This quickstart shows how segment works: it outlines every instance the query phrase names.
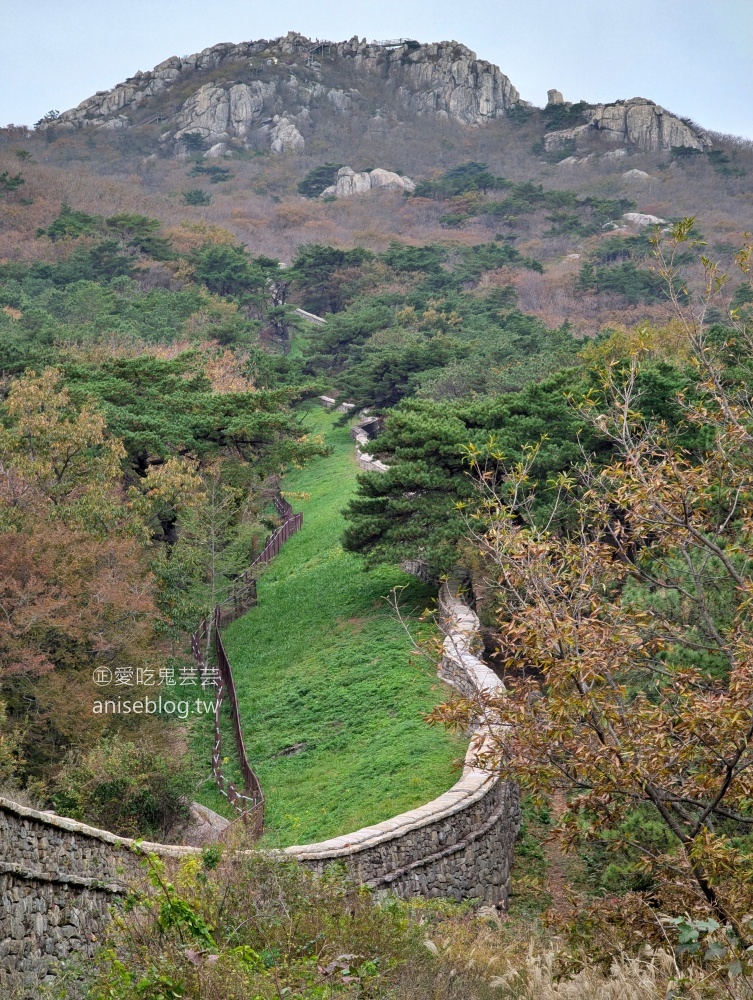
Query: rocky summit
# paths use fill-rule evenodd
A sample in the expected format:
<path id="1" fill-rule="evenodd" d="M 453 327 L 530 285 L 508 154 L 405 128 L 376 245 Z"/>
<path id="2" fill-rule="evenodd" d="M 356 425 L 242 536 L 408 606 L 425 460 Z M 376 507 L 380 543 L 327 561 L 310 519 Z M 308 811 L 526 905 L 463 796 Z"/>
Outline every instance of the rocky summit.
<path id="1" fill-rule="evenodd" d="M 169 58 L 148 72 L 140 72 L 109 91 L 99 92 L 59 117 L 55 128 L 126 128 L 161 121 L 169 123 L 162 141 L 179 141 L 190 132 L 217 143 L 230 138 L 247 141 L 251 132 L 261 130 L 276 153 L 301 152 L 305 142 L 299 126 L 309 124 L 311 110 L 321 104 L 342 115 L 361 113 L 369 98 L 357 89 L 327 85 L 333 63 L 368 82 L 377 82 L 385 97 L 409 114 L 435 114 L 473 126 L 502 115 L 521 100 L 508 78 L 493 64 L 479 59 L 470 49 L 454 41 L 423 45 L 410 40 L 373 44 L 357 38 L 338 43 L 315 41 L 293 32 L 282 38 L 235 44 L 219 44 L 191 56 Z"/>
<path id="2" fill-rule="evenodd" d="M 507 76 L 495 65 L 479 58 L 467 47 L 455 41 L 424 44 L 405 38 L 372 43 L 356 37 L 340 42 L 313 40 L 292 31 L 280 39 L 218 44 L 192 55 L 170 57 L 148 72 L 139 72 L 111 90 L 99 92 L 44 126 L 59 129 L 102 128 L 120 130 L 158 125 L 162 153 L 184 154 L 201 140 L 207 156 L 223 156 L 234 147 L 265 149 L 278 154 L 300 154 L 322 129 L 322 122 L 359 119 L 370 133 L 389 130 L 420 117 L 435 117 L 473 128 L 530 109 Z M 546 135 L 546 150 L 573 146 L 590 136 L 648 153 L 682 145 L 701 150 L 712 145 L 706 133 L 644 98 L 635 98 L 606 105 L 584 105 L 578 121 Z M 558 90 L 549 90 L 549 106 L 569 107 Z"/>

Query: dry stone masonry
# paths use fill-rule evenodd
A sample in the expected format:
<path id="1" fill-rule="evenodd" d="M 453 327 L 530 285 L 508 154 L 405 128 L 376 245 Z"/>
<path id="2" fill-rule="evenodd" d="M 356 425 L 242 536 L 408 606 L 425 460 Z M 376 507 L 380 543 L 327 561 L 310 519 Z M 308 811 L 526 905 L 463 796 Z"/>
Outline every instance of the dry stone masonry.
<path id="1" fill-rule="evenodd" d="M 358 466 L 364 471 L 377 472 L 384 472 L 388 471 L 388 465 L 373 456 L 368 449 L 370 444 L 370 437 L 362 422 L 351 428 L 351 435 L 355 442 L 355 455 Z"/>
<path id="2" fill-rule="evenodd" d="M 165 859 L 178 859 L 198 853 L 200 848 L 135 842 L 55 814 L 30 809 L 0 797 L 0 996 L 19 985 L 32 986 L 52 976 L 66 959 L 90 957 L 96 951 L 112 910 L 140 869 L 140 850 L 154 853 Z M 504 906 L 510 891 L 510 869 L 521 816 L 517 787 L 474 765 L 490 734 L 483 725 L 473 735 L 462 777 L 450 790 L 426 805 L 375 825 L 325 842 L 287 848 L 286 853 L 318 873 L 333 863 L 344 864 L 351 877 L 378 890 L 388 890 L 404 896 L 472 898 Z M 439 598 L 446 636 L 439 674 L 467 697 L 499 689 L 501 681 L 474 653 L 479 621 L 452 584 L 444 584 Z"/>
<path id="3" fill-rule="evenodd" d="M 506 904 L 510 889 L 510 872 L 515 840 L 521 823 L 518 787 L 474 765 L 490 734 L 483 724 L 473 736 L 461 779 L 448 792 L 425 805 L 384 822 L 325 842 L 287 848 L 287 852 L 318 872 L 333 862 L 344 863 L 351 877 L 376 889 L 388 889 L 402 896 L 450 897 L 458 900 L 474 898 L 494 904 Z M 459 595 L 456 585 L 445 583 L 440 591 L 440 608 L 446 633 L 439 675 L 468 698 L 498 690 L 503 686 L 496 674 L 473 653 L 479 626 L 478 618 Z"/>
<path id="4" fill-rule="evenodd" d="M 62 962 L 72 957 L 85 958 L 92 955 L 99 945 L 103 929 L 110 917 L 110 908 L 127 890 L 127 885 L 137 874 L 140 862 L 133 841 L 70 819 L 24 807 L 0 797 L 0 996 L 5 996 L 11 986 L 32 985 L 52 975 Z M 199 852 L 198 848 L 143 843 L 142 849 L 175 858 Z"/>

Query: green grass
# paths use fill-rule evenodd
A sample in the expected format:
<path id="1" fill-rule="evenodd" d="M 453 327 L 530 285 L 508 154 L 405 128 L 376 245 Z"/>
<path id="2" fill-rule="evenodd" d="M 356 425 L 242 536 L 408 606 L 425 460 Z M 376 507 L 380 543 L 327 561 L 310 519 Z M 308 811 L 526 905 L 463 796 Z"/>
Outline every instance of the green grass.
<path id="1" fill-rule="evenodd" d="M 458 777 L 457 763 L 465 751 L 462 741 L 426 724 L 423 715 L 447 696 L 449 690 L 439 683 L 429 662 L 410 656 L 410 642 L 385 599 L 394 586 L 405 586 L 401 602 L 416 615 L 431 603 L 432 591 L 393 566 L 364 572 L 359 558 L 343 551 L 340 540 L 344 524 L 341 511 L 355 491 L 357 470 L 348 429 L 334 427 L 335 415 L 312 407 L 305 420 L 313 432 L 324 433 L 334 453 L 286 476 L 283 491 L 309 494 L 309 498 L 292 500 L 295 509 L 304 511 L 304 529 L 291 539 L 259 580 L 259 606 L 224 631 L 225 644 L 233 667 L 248 755 L 265 791 L 267 840 L 283 846 L 319 840 L 355 830 L 417 806 L 446 791 Z M 202 800 L 216 806 L 217 796 L 205 784 Z M 288 756 L 282 751 L 301 743 L 300 751 Z"/>

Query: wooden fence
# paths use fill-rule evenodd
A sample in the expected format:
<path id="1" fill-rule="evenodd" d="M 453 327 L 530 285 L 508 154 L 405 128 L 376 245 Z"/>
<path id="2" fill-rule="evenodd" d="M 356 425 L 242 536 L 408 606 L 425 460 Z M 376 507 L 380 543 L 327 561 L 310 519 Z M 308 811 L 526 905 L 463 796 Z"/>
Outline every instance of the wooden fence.
<path id="1" fill-rule="evenodd" d="M 291 506 L 280 493 L 276 483 L 273 503 L 282 523 L 267 538 L 261 552 L 234 583 L 227 598 L 216 606 L 212 614 L 201 622 L 191 637 L 192 651 L 204 685 L 212 678 L 216 683 L 216 691 L 212 756 L 212 772 L 220 792 L 226 797 L 256 838 L 263 832 L 264 812 L 264 795 L 259 781 L 248 760 L 245 747 L 232 669 L 222 641 L 221 628 L 239 617 L 258 603 L 255 567 L 268 563 L 277 555 L 285 542 L 303 526 L 303 513 L 295 514 Z M 226 700 L 229 706 L 237 755 L 244 789 L 240 790 L 224 775 L 221 724 L 222 708 Z"/>

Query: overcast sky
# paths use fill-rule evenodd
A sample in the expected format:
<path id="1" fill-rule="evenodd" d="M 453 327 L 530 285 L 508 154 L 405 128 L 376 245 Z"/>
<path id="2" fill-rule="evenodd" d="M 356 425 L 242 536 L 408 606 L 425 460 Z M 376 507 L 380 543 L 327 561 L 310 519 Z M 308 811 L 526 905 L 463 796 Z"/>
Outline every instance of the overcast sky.
<path id="1" fill-rule="evenodd" d="M 0 124 L 32 124 L 50 109 L 67 110 L 98 90 L 109 89 L 140 69 L 146 70 L 171 55 L 187 55 L 219 42 L 273 38 L 295 29 L 310 37 L 340 40 L 357 35 L 371 40 L 410 36 L 423 42 L 452 39 L 464 42 L 481 57 L 499 65 L 526 99 L 541 107 L 551 86 L 562 90 L 567 100 L 601 102 L 636 96 L 646 97 L 713 130 L 753 137 L 753 0 L 431 0 L 266 0 L 124 0 L 120 4 L 93 0 L 0 0 Z"/>

